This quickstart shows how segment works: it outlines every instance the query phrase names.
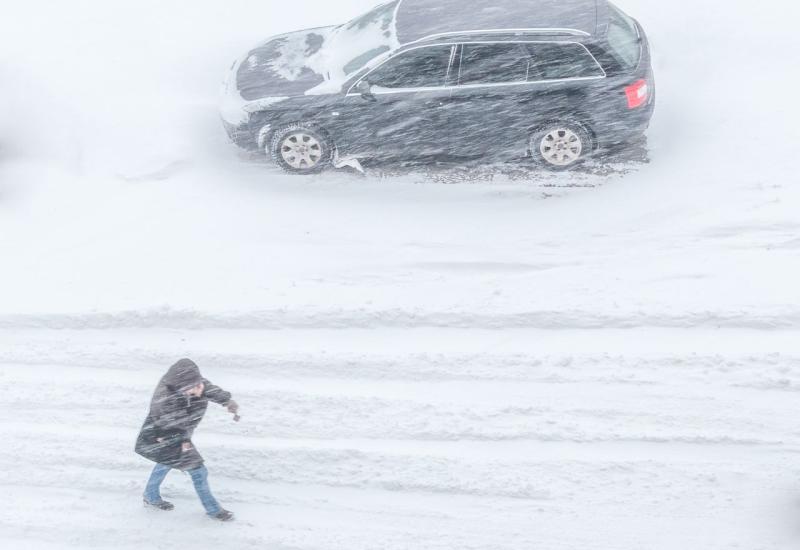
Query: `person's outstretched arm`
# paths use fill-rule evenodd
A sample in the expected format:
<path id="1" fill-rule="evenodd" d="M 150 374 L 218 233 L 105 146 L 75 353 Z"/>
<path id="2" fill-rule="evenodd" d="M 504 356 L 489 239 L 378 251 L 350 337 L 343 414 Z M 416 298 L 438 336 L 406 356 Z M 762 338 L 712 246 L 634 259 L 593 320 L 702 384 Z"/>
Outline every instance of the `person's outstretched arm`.
<path id="1" fill-rule="evenodd" d="M 226 407 L 228 411 L 234 414 L 238 413 L 238 405 L 231 397 L 231 393 L 226 391 L 207 380 L 203 379 L 205 387 L 203 395 L 212 401 Z"/>

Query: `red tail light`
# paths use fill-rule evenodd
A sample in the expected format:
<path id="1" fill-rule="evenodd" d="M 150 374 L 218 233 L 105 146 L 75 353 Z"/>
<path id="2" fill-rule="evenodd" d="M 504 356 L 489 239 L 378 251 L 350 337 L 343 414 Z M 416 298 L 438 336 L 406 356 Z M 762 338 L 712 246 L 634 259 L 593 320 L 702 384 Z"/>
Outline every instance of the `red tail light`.
<path id="1" fill-rule="evenodd" d="M 640 80 L 635 83 L 625 88 L 625 92 L 627 99 L 629 109 L 634 109 L 646 104 L 649 98 L 649 88 L 647 80 Z"/>

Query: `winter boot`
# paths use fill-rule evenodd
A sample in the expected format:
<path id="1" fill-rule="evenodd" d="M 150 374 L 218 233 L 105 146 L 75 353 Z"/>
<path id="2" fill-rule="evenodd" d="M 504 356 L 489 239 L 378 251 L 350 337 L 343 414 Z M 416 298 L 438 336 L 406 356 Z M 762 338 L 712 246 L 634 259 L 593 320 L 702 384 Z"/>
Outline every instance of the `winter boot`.
<path id="1" fill-rule="evenodd" d="M 156 508 L 157 509 L 167 511 L 174 509 L 174 505 L 167 501 L 163 500 L 163 499 L 157 502 L 151 502 L 146 499 L 143 499 L 144 504 L 148 507 Z"/>
<path id="2" fill-rule="evenodd" d="M 221 521 L 230 521 L 234 519 L 234 516 L 232 512 L 222 509 L 217 513 L 209 517 Z"/>

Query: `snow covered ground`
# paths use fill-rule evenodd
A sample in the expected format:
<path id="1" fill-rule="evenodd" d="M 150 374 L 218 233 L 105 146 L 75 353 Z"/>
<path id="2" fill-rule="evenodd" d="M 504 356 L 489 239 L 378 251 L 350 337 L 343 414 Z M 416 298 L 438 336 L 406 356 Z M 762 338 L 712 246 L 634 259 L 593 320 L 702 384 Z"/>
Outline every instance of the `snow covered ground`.
<path id="1" fill-rule="evenodd" d="M 565 330 L 416 329 L 232 330 L 3 330 L 0 378 L 5 388 L 0 416 L 2 475 L 6 512 L 0 522 L 2 538 L 34 548 L 170 547 L 188 543 L 201 547 L 346 549 L 353 548 L 600 548 L 604 549 L 745 548 L 793 548 L 800 534 L 797 526 L 800 444 L 796 422 L 800 356 L 772 351 L 791 348 L 797 337 L 793 331 L 679 329 Z M 187 479 L 173 472 L 164 490 L 179 506 L 170 515 L 142 510 L 139 498 L 148 465 L 130 450 L 154 381 L 169 361 L 190 351 L 214 382 L 234 391 L 244 411 L 237 425 L 219 408 L 212 408 L 195 441 L 205 454 L 218 498 L 239 515 L 236 524 L 222 526 L 205 520 Z"/>
<path id="2" fill-rule="evenodd" d="M 671 4 L 626 0 L 617 2 L 643 23 L 653 45 L 659 104 L 648 137 L 647 162 L 617 158 L 574 174 L 541 174 L 523 166 L 375 167 L 364 176 L 334 171 L 310 178 L 291 177 L 227 144 L 216 113 L 218 85 L 231 61 L 255 43 L 278 32 L 342 22 L 372 6 L 371 0 L 314 1 L 292 11 L 278 1 L 29 1 L 8 3 L 0 22 L 0 475 L 6 505 L 0 519 L 0 540 L 32 548 L 164 548 L 187 543 L 210 548 L 393 549 L 771 549 L 796 548 L 800 535 L 800 430 L 795 426 L 800 372 L 800 232 L 796 162 L 800 108 L 792 96 L 799 80 L 790 53 L 800 45 L 794 29 L 800 6 L 787 1 L 765 5 L 717 0 Z M 235 393 L 243 408 L 241 424 L 214 408 L 197 434 L 217 494 L 239 517 L 231 526 L 205 521 L 186 480 L 172 473 L 165 488 L 179 506 L 171 515 L 142 511 L 139 496 L 149 466 L 131 451 L 152 390 L 162 371 L 181 355 L 194 358 L 210 379 Z"/>

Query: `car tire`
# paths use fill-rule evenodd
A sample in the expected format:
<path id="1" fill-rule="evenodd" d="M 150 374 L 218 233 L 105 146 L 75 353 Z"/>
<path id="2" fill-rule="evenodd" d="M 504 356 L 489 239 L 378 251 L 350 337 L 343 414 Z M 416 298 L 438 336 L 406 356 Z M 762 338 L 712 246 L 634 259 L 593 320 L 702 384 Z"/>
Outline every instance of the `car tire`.
<path id="1" fill-rule="evenodd" d="M 278 166 L 288 173 L 297 174 L 309 174 L 318 173 L 330 165 L 333 155 L 333 147 L 332 142 L 326 133 L 320 128 L 311 124 L 297 123 L 281 127 L 274 133 L 267 149 L 267 153 Z"/>
<path id="2" fill-rule="evenodd" d="M 538 165 L 555 171 L 568 170 L 580 164 L 592 155 L 593 149 L 593 142 L 590 132 L 582 125 L 574 122 L 558 121 L 553 121 L 542 126 L 532 133 L 529 145 L 530 155 Z"/>

